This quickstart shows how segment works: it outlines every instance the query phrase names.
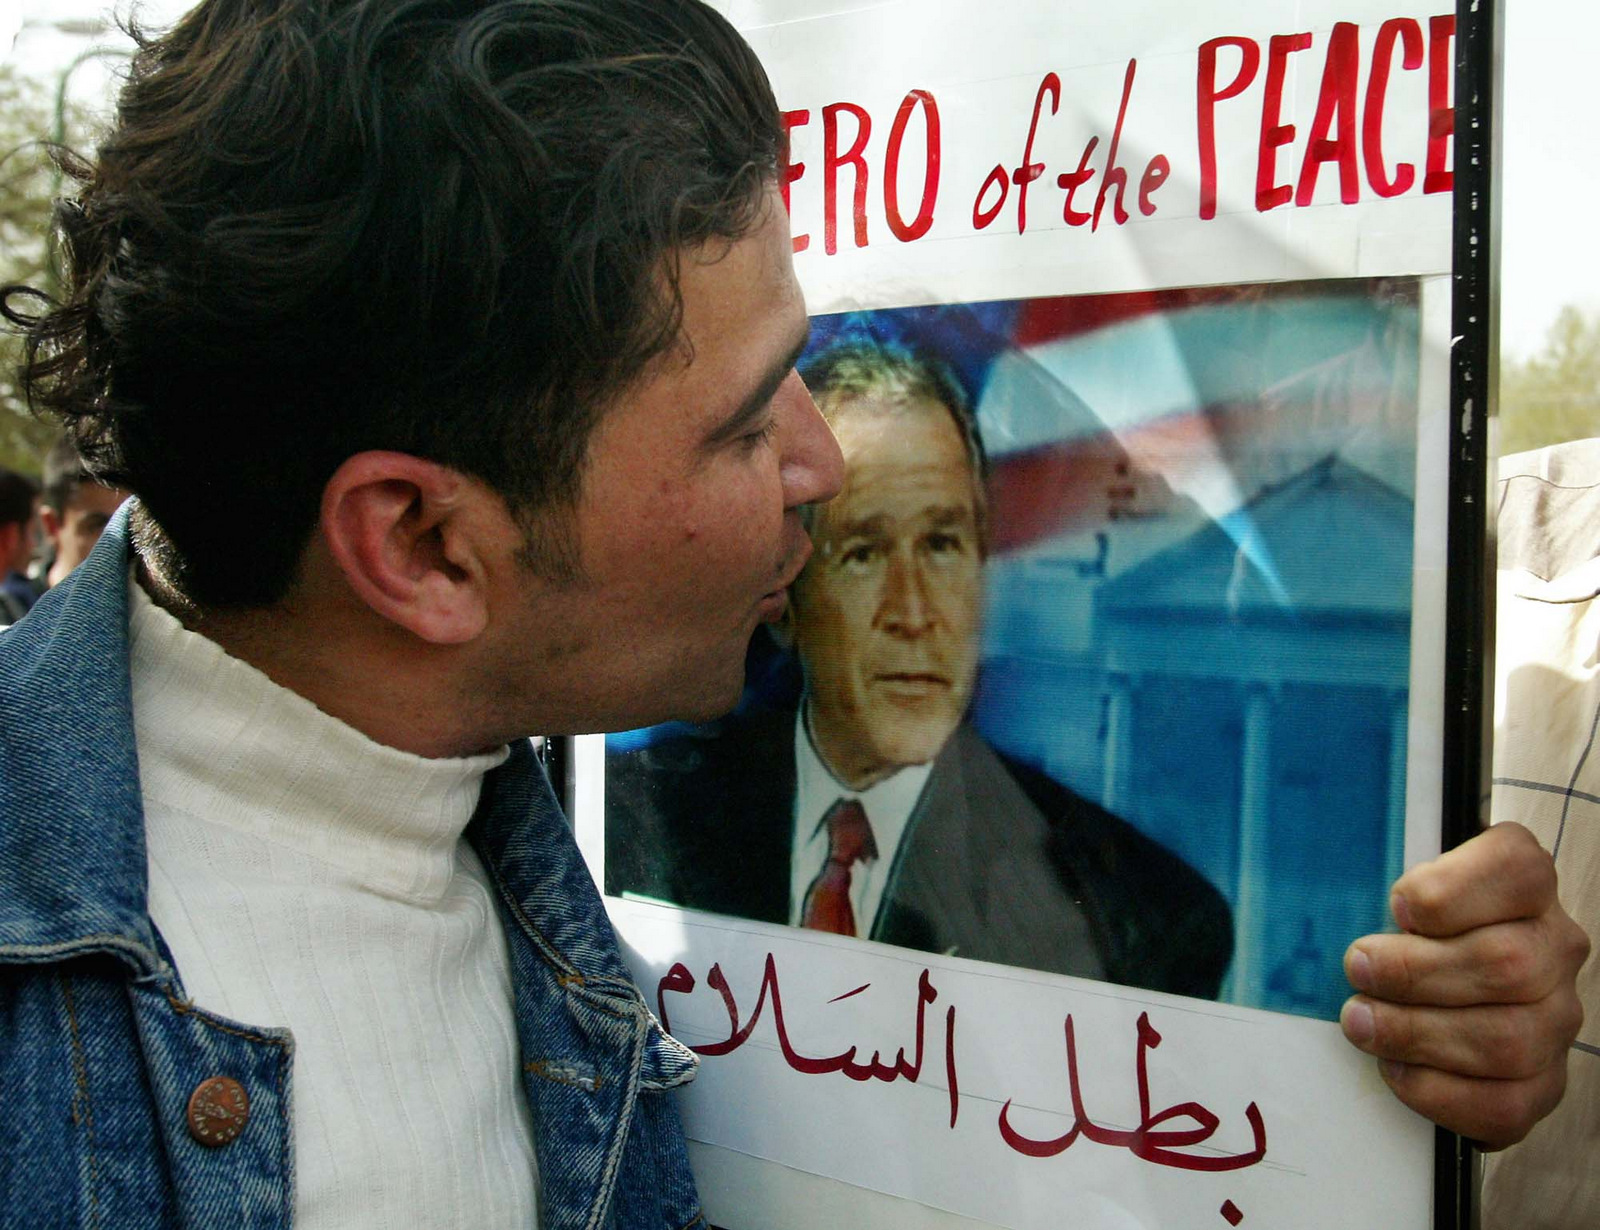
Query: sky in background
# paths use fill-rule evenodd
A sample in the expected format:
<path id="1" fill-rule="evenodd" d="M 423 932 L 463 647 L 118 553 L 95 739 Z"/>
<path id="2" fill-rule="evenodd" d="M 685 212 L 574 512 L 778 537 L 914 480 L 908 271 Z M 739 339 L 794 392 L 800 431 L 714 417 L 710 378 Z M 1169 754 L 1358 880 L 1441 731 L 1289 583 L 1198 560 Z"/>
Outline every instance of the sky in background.
<path id="1" fill-rule="evenodd" d="M 1501 194 L 1501 344 L 1504 358 L 1525 358 L 1538 349 L 1558 310 L 1571 303 L 1590 313 L 1600 312 L 1600 245 L 1591 231 L 1600 194 L 1600 165 L 1587 121 L 1589 102 L 1584 84 L 1594 72 L 1592 48 L 1600 44 L 1600 6 L 1545 2 L 1502 2 L 1505 24 Z M 89 46 L 121 39 L 83 33 L 83 27 L 107 21 L 112 8 L 105 0 L 0 0 L 0 51 L 16 39 L 9 58 L 40 76 L 56 76 Z M 92 106 L 103 106 L 110 93 L 115 61 L 94 60 L 76 67 L 69 82 L 72 97 Z M 146 0 L 138 7 L 147 24 L 160 25 L 186 10 L 193 0 Z"/>

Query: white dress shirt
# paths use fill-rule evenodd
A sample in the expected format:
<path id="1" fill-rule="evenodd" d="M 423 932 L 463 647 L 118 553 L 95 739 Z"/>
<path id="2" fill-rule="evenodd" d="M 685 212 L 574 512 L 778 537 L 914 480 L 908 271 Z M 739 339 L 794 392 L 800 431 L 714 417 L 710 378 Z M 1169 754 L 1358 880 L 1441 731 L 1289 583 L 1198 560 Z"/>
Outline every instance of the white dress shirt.
<path id="1" fill-rule="evenodd" d="M 860 801 L 872 831 L 879 858 L 856 863 L 851 870 L 850 898 L 859 936 L 870 935 L 895 858 L 913 811 L 932 770 L 932 763 L 907 766 L 863 790 L 853 790 L 838 781 L 813 747 L 802 704 L 795 726 L 796 789 L 791 844 L 790 925 L 799 926 L 806 892 L 829 858 L 829 836 L 823 819 L 834 804 L 844 798 Z"/>

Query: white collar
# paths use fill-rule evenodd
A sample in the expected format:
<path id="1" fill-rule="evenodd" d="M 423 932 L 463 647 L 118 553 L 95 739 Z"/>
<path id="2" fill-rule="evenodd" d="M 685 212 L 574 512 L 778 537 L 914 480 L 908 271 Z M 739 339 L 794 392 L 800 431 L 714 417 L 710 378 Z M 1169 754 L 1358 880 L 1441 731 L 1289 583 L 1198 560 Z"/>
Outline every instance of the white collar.
<path id="1" fill-rule="evenodd" d="M 804 894 L 827 856 L 828 838 L 821 824 L 831 806 L 843 797 L 859 800 L 867 816 L 879 854 L 878 860 L 858 866 L 852 876 L 851 896 L 860 934 L 869 934 L 898 848 L 933 768 L 932 762 L 904 767 L 863 790 L 854 790 L 839 782 L 815 750 L 805 719 L 806 705 L 803 701 L 796 718 L 794 740 L 796 787 L 791 844 L 790 921 L 797 925 Z"/>
<path id="2" fill-rule="evenodd" d="M 796 814 L 800 833 L 809 841 L 828 809 L 842 797 L 860 800 L 872 825 L 882 856 L 891 857 L 905 822 L 915 805 L 932 770 L 932 762 L 903 767 L 865 789 L 855 790 L 841 783 L 824 762 L 815 748 L 805 715 L 808 706 L 802 704 L 797 720 L 795 742 L 797 781 L 797 801 Z M 879 817 L 893 829 L 880 830 Z"/>
<path id="3" fill-rule="evenodd" d="M 183 625 L 130 579 L 130 662 L 135 729 L 144 797 L 209 822 L 242 829 L 270 844 L 289 848 L 328 863 L 374 892 L 425 900 L 445 891 L 452 873 L 455 847 L 476 806 L 485 773 L 506 760 L 509 749 L 456 759 L 429 759 L 377 743 Z"/>

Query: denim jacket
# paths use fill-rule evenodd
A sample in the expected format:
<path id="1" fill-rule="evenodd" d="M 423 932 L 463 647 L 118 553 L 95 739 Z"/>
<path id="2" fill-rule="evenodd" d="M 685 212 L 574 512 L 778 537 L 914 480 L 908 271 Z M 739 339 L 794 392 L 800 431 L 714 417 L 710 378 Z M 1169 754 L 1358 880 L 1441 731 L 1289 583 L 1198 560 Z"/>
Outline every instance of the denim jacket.
<path id="1" fill-rule="evenodd" d="M 128 512 L 122 509 L 88 560 L 0 639 L 0 1229 L 218 1227 L 282 1230 L 294 1221 L 294 1157 L 290 1108 L 294 1041 L 285 1029 L 222 1019 L 193 1004 L 148 911 L 145 835 L 131 708 L 127 630 Z M 552 1230 L 666 1230 L 703 1225 L 676 1109 L 667 1090 L 693 1078 L 693 1054 L 660 1030 L 623 965 L 601 902 L 542 771 L 525 741 L 489 777 L 467 834 L 492 879 L 509 949 L 525 1092 L 535 1128 L 541 1227 Z M 218 1075 L 238 1080 L 248 1095 L 248 1120 L 231 1144 L 205 1147 L 189 1134 L 188 1106 L 195 1087 Z"/>

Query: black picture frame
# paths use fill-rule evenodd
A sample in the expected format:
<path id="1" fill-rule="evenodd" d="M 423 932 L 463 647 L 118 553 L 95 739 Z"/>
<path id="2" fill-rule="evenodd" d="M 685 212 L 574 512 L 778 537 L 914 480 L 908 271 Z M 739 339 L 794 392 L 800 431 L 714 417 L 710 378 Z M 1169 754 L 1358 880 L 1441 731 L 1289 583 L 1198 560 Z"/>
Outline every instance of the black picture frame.
<path id="1" fill-rule="evenodd" d="M 1498 352 L 1500 89 L 1503 21 L 1499 0 L 1457 0 L 1456 13 L 1452 267 L 1451 440 L 1448 486 L 1445 677 L 1443 725 L 1442 842 L 1446 849 L 1470 839 L 1488 823 L 1492 754 L 1495 600 L 1495 548 L 1491 498 L 1492 426 L 1497 410 Z M 1467 1230 L 1476 1225 L 1477 1155 L 1471 1141 L 1439 1127 L 1436 1137 L 1434 1225 L 1441 1230 Z"/>

